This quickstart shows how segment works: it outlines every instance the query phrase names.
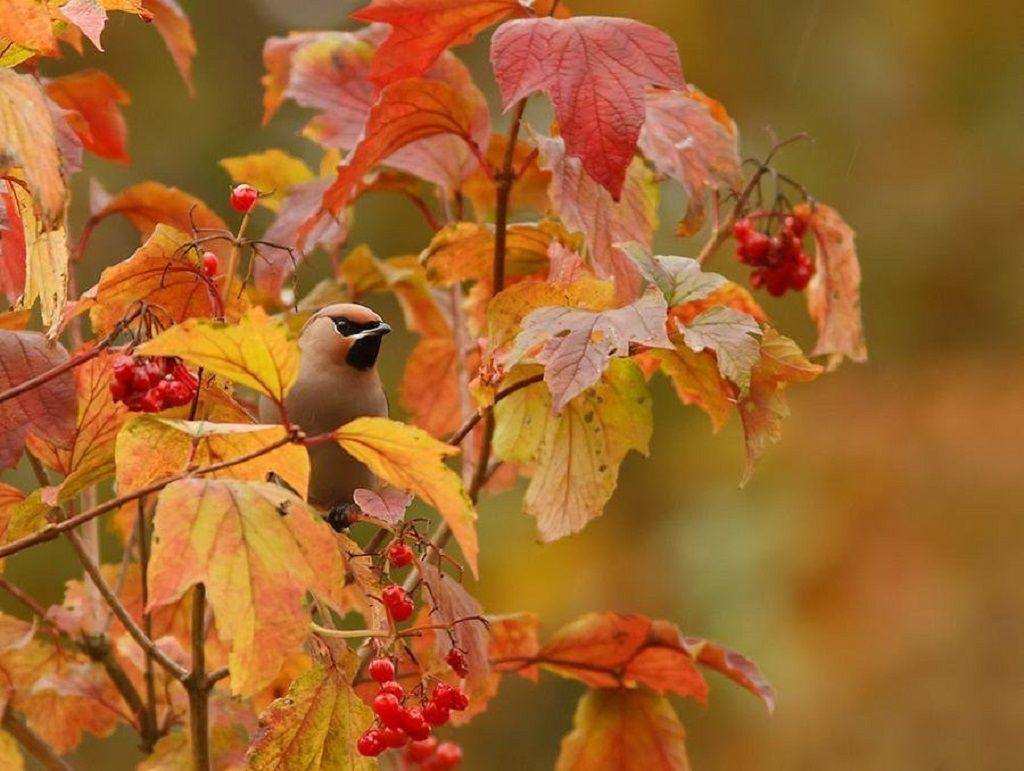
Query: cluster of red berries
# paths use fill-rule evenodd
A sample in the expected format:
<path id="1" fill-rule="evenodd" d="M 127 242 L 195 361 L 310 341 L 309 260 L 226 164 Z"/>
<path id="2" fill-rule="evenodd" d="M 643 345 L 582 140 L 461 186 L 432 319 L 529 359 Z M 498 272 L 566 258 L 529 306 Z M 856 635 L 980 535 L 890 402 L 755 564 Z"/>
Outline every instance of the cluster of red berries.
<path id="1" fill-rule="evenodd" d="M 789 215 L 784 218 L 782 228 L 775 236 L 756 230 L 750 218 L 744 218 L 737 221 L 733 228 L 733 235 L 737 243 L 736 253 L 741 263 L 756 267 L 751 276 L 751 285 L 755 288 L 763 287 L 773 296 L 780 296 L 790 289 L 799 291 L 805 288 L 814 272 L 814 264 L 803 249 L 803 238 L 807 229 L 807 221 L 801 217 Z"/>
<path id="2" fill-rule="evenodd" d="M 412 616 L 414 611 L 414 603 L 403 587 L 397 584 L 389 584 L 383 588 L 381 597 L 384 605 L 393 621 L 397 622 L 401 622 L 406 620 Z"/>
<path id="3" fill-rule="evenodd" d="M 461 749 L 453 742 L 438 743 L 437 739 L 431 736 L 432 727 L 442 726 L 449 721 L 451 711 L 464 711 L 469 705 L 469 698 L 460 688 L 443 683 L 435 685 L 428 700 L 420 706 L 405 704 L 406 696 L 404 688 L 395 680 L 396 670 L 392 661 L 381 656 L 371 661 L 367 671 L 371 678 L 379 684 L 379 690 L 372 702 L 372 708 L 377 718 L 376 724 L 363 733 L 357 742 L 357 750 L 363 756 L 374 757 L 389 749 L 398 749 L 408 745 L 407 759 L 420 764 L 423 771 L 437 771 L 454 767 L 461 761 Z"/>
<path id="4" fill-rule="evenodd" d="M 110 390 L 113 401 L 122 402 L 133 412 L 158 412 L 164 409 L 189 403 L 194 397 L 198 384 L 197 379 L 177 357 L 144 357 L 119 354 L 112 361 L 113 379 L 110 385 Z"/>

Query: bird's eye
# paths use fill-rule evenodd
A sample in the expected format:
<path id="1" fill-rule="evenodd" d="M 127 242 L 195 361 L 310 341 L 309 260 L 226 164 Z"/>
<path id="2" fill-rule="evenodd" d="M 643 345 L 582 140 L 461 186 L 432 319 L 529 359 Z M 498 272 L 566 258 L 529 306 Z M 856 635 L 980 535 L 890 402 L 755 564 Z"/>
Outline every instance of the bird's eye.
<path id="1" fill-rule="evenodd" d="M 348 336 L 352 334 L 356 331 L 355 327 L 349 319 L 342 317 L 332 318 L 336 331 L 343 336 Z"/>

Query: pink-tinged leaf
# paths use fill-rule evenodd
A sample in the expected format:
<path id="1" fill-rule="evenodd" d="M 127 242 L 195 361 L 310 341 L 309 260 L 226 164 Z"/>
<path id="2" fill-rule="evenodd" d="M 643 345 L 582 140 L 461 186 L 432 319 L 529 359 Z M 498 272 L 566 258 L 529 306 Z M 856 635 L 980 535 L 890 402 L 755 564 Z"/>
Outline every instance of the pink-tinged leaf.
<path id="1" fill-rule="evenodd" d="M 126 164 L 131 162 L 126 147 L 127 127 L 119 106 L 130 103 L 130 98 L 108 74 L 100 70 L 84 70 L 47 82 L 46 89 L 48 96 L 65 110 L 71 111 L 75 117 L 69 121 L 85 148 L 101 157 Z"/>
<path id="2" fill-rule="evenodd" d="M 323 199 L 323 210 L 335 216 L 349 204 L 363 176 L 378 164 L 386 160 L 399 149 L 415 141 L 443 134 L 454 134 L 468 143 L 473 143 L 475 112 L 470 104 L 448 84 L 437 81 L 411 79 L 395 83 L 382 90 L 377 101 L 370 110 L 362 138 L 339 169 L 337 179 L 325 193 Z M 316 223 L 312 221 L 306 223 L 300 236 L 306 236 Z"/>
<path id="3" fill-rule="evenodd" d="M 581 698 L 574 717 L 574 730 L 563 739 L 555 771 L 604 771 L 609 768 L 618 771 L 690 771 L 685 742 L 685 731 L 667 698 L 647 690 L 619 689 L 599 689 L 589 691 Z"/>
<path id="4" fill-rule="evenodd" d="M 581 277 L 594 275 L 591 270 L 577 253 L 558 241 L 552 241 L 548 248 L 549 267 L 548 282 L 559 284 L 571 284 Z"/>
<path id="5" fill-rule="evenodd" d="M 761 328 L 752 316 L 725 306 L 715 306 L 701 313 L 689 323 L 683 324 L 676 321 L 687 347 L 698 353 L 707 349 L 714 351 L 720 373 L 745 391 L 749 387 L 752 368 L 757 364 L 759 357 Z"/>
<path id="6" fill-rule="evenodd" d="M 0 404 L 0 471 L 14 467 L 20 459 L 27 431 L 59 446 L 68 446 L 74 437 L 76 404 L 74 376 L 69 370 L 33 389 Z M 22 383 L 68 361 L 67 351 L 58 343 L 48 344 L 44 335 L 36 332 L 0 331 L 0 392 Z"/>
<path id="7" fill-rule="evenodd" d="M 98 50 L 104 51 L 101 41 L 101 35 L 107 20 L 107 13 L 105 8 L 100 4 L 99 0 L 70 0 L 60 8 L 60 13 L 70 22 L 79 28 Z"/>
<path id="8" fill-rule="evenodd" d="M 523 319 L 522 328 L 506 361 L 506 366 L 511 366 L 528 357 L 545 366 L 544 380 L 552 394 L 554 414 L 560 414 L 569 401 L 600 380 L 612 358 L 630 356 L 630 344 L 672 349 L 672 345 L 665 332 L 667 308 L 664 298 L 658 289 L 651 287 L 637 302 L 613 310 L 597 312 L 566 307 L 549 307 L 536 309 Z"/>
<path id="9" fill-rule="evenodd" d="M 525 3 L 518 0 L 373 0 L 368 6 L 355 12 L 352 17 L 365 22 L 380 22 L 390 25 L 391 29 L 386 40 L 381 44 L 373 61 L 370 79 L 381 88 L 398 80 L 422 75 L 446 49 L 470 42 L 479 32 L 500 21 L 510 18 L 527 16 L 529 11 Z"/>
<path id="10" fill-rule="evenodd" d="M 356 489 L 353 495 L 353 499 L 365 515 L 379 520 L 393 526 L 403 521 L 406 510 L 411 503 L 414 496 L 409 492 L 393 487 L 386 487 L 379 491 L 364 489 Z"/>
<path id="11" fill-rule="evenodd" d="M 669 255 L 651 255 L 638 243 L 625 243 L 614 245 L 634 262 L 643 277 L 661 290 L 669 306 L 673 307 L 703 299 L 727 282 L 726 278 L 716 273 L 704 272 L 696 259 Z"/>
<path id="12" fill-rule="evenodd" d="M 543 90 L 550 96 L 569 156 L 581 159 L 584 170 L 618 201 L 628 169 L 634 156 L 638 137 L 645 115 L 645 86 L 652 85 L 681 89 L 683 82 L 676 46 L 669 36 L 653 27 L 630 19 L 602 17 L 580 17 L 564 20 L 546 18 L 523 19 L 506 22 L 493 35 L 490 56 L 506 109 L 535 91 Z"/>
<path id="13" fill-rule="evenodd" d="M 691 87 L 686 90 L 649 88 L 646 93 L 646 117 L 637 142 L 642 153 L 653 162 L 657 170 L 680 183 L 687 194 L 687 210 L 677 231 L 677 235 L 688 236 L 700 229 L 705 215 L 705 198 L 708 190 L 717 190 L 721 185 L 737 192 L 743 183 L 737 135 L 735 125 L 719 102 Z"/>
<path id="14" fill-rule="evenodd" d="M 152 15 L 152 22 L 163 39 L 174 62 L 186 85 L 190 94 L 195 94 L 191 74 L 192 62 L 196 52 L 196 44 L 190 21 L 184 12 L 175 0 L 143 0 L 143 8 Z"/>
<path id="15" fill-rule="evenodd" d="M 794 209 L 794 213 L 807 219 L 815 242 L 815 273 L 807 288 L 808 310 L 818 329 L 818 339 L 811 355 L 828 355 L 830 368 L 837 366 L 845 358 L 858 362 L 867 361 L 867 350 L 861 321 L 860 292 L 861 273 L 854 242 L 855 233 L 834 208 L 820 204 L 813 207 L 803 204 Z"/>
<path id="16" fill-rule="evenodd" d="M 564 139 L 560 138 L 537 137 L 542 167 L 553 172 L 549 193 L 552 208 L 569 230 L 581 232 L 584 236 L 593 268 L 598 276 L 615 280 L 617 299 L 628 303 L 640 294 L 641 278 L 635 263 L 613 245 L 620 242 L 635 242 L 650 250 L 656 223 L 658 192 L 652 175 L 640 159 L 635 159 L 630 166 L 619 201 L 613 200 L 611 195 L 584 171 L 580 159 L 567 156 Z"/>
<path id="17" fill-rule="evenodd" d="M 693 637 L 684 637 L 684 643 L 698 663 L 721 673 L 753 694 L 762 701 L 770 714 L 774 713 L 776 702 L 775 691 L 754 662 L 740 653 L 705 639 Z"/>
<path id="18" fill-rule="evenodd" d="M 26 274 L 26 245 L 23 221 L 14 192 L 9 183 L 0 180 L 0 290 L 11 305 L 15 304 L 24 291 Z"/>
<path id="19" fill-rule="evenodd" d="M 47 97 L 47 106 L 53 123 L 55 140 L 57 144 L 63 170 L 68 177 L 72 176 L 81 170 L 83 158 L 83 144 L 79 132 L 86 133 L 88 128 L 83 118 L 75 111 L 65 109 L 51 99 Z"/>

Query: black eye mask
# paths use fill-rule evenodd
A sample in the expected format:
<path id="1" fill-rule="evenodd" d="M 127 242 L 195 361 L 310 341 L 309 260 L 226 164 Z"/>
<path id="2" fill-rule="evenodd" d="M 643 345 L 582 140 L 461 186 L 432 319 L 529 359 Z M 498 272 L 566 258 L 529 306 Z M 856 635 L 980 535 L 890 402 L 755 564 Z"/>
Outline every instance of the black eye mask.
<path id="1" fill-rule="evenodd" d="M 374 366 L 379 354 L 382 336 L 392 331 L 390 326 L 383 321 L 355 322 L 345 317 L 331 317 L 337 333 L 345 337 L 353 338 L 353 343 L 346 357 L 346 362 L 351 366 L 357 369 L 368 369 Z"/>

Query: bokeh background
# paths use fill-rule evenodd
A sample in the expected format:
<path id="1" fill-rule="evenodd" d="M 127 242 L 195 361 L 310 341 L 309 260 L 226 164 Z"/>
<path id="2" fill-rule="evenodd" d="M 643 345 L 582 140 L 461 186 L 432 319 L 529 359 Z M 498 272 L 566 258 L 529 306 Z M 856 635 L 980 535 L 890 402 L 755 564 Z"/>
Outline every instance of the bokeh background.
<path id="1" fill-rule="evenodd" d="M 714 674 L 709 705 L 679 701 L 695 769 L 935 770 L 1020 768 L 1024 715 L 1024 467 L 1021 450 L 1024 427 L 1024 238 L 1024 51 L 1019 3 L 1006 1 L 978 6 L 946 0 L 769 3 L 737 0 L 570 0 L 576 14 L 629 15 L 667 30 L 678 43 L 686 78 L 723 102 L 740 126 L 745 156 L 762 154 L 772 140 L 806 130 L 816 139 L 785 151 L 779 164 L 856 227 L 864 276 L 863 305 L 871 359 L 789 391 L 792 410 L 782 444 L 772 449 L 745 490 L 737 489 L 743 446 L 736 421 L 714 436 L 703 413 L 680 407 L 664 380 L 654 380 L 656 429 L 650 459 L 629 457 L 607 513 L 576 537 L 541 547 L 518 507 L 520 489 L 485 501 L 482 508 L 482 580 L 476 590 L 489 611 L 536 610 L 549 631 L 589 610 L 635 611 L 679 622 L 686 632 L 724 642 L 754 658 L 779 691 L 774 719 L 750 695 Z M 189 98 L 154 30 L 116 13 L 103 36 L 107 51 L 43 65 L 44 75 L 101 65 L 129 91 L 130 169 L 91 159 L 77 181 L 76 222 L 82 223 L 90 175 L 112 190 L 149 178 L 180 186 L 229 215 L 220 158 L 276 146 L 315 161 L 317 149 L 296 134 L 304 116 L 286 107 L 266 129 L 260 126 L 262 40 L 291 30 L 351 26 L 346 14 L 362 3 L 343 0 L 182 0 L 198 36 L 195 98 Z M 493 708 L 461 733 L 470 769 L 550 769 L 582 687 L 545 675 L 539 687 L 509 678 Z M 360 204 L 352 244 L 366 242 L 381 256 L 420 251 L 429 235 L 404 203 L 373 195 Z M 8 575 L 54 603 L 78 566 L 62 544 L 55 543 L 10 563 Z M 83 286 L 133 250 L 138 238 L 127 225 L 110 222 L 96 233 L 84 269 Z M 87 742 L 74 760 L 84 769 L 130 769 L 138 757 L 127 735 L 111 743 Z M 777 323 L 806 346 L 814 340 L 799 297 L 764 301 Z M 661 253 L 693 254 L 697 246 L 671 236 L 683 199 L 667 194 L 662 203 Z M 483 40 L 459 50 L 492 100 L 495 90 Z M 323 256 L 305 266 L 300 284 L 308 287 L 329 270 Z M 393 362 L 414 340 L 400 333 L 387 341 Z M 726 247 L 710 267 L 740 277 Z M 384 380 L 396 387 L 400 368 L 387 365 Z"/>

